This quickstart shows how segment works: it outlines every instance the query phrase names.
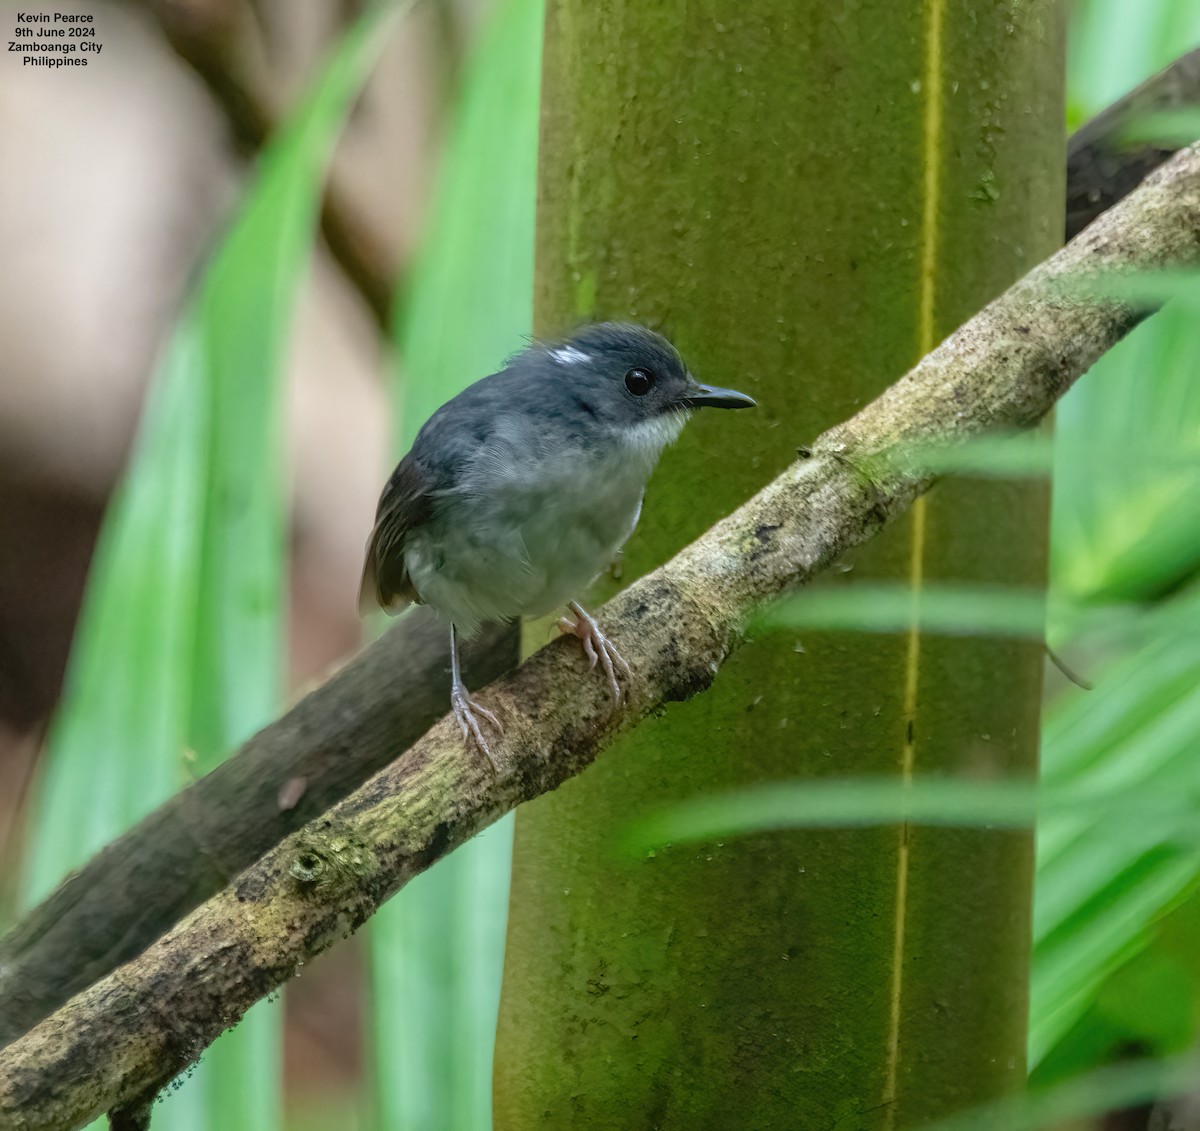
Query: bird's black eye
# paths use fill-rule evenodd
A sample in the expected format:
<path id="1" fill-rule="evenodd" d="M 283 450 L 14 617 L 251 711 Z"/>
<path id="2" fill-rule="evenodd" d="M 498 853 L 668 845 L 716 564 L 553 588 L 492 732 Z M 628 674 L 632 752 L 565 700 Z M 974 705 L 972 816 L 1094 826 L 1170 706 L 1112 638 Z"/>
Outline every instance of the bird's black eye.
<path id="1" fill-rule="evenodd" d="M 643 368 L 633 368 L 625 376 L 625 384 L 630 393 L 639 397 L 648 393 L 653 386 L 655 379 L 653 373 Z"/>

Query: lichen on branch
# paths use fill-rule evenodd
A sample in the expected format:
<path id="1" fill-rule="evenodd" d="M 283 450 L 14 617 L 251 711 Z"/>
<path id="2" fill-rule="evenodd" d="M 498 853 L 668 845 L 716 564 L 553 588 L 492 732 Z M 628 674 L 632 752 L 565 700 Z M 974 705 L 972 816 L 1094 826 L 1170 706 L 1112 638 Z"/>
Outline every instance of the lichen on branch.
<path id="1" fill-rule="evenodd" d="M 550 644 L 482 694 L 504 725 L 497 776 L 463 744 L 453 719 L 444 719 L 397 759 L 331 810 L 282 842 L 135 959 L 85 990 L 0 1054 L 0 1126 L 19 1128 L 69 1128 L 146 1097 L 195 1060 L 211 1041 L 312 957 L 355 929 L 414 876 L 508 811 L 580 772 L 621 732 L 663 706 L 706 690 L 739 640 L 741 625 L 753 607 L 803 584 L 898 515 L 935 477 L 920 461 L 893 456 L 1035 424 L 1089 366 L 1145 315 L 1145 308 L 1068 285 L 1107 272 L 1190 267 L 1200 261 L 1200 146 L 1193 146 L 1162 166 L 1143 186 L 973 318 L 856 416 L 824 434 L 782 475 L 666 564 L 621 593 L 598 613 L 636 672 L 626 702 L 614 712 L 605 686 L 565 639 Z"/>

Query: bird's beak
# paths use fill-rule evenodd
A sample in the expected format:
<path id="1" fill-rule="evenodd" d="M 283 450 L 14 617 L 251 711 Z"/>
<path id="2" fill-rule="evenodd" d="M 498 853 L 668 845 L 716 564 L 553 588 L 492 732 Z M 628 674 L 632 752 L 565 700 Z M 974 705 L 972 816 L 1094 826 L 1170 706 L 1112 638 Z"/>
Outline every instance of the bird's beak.
<path id="1" fill-rule="evenodd" d="M 679 402 L 682 406 L 690 408 L 700 407 L 741 408 L 756 407 L 756 402 L 750 396 L 734 390 L 706 385 L 691 379 L 684 397 Z"/>

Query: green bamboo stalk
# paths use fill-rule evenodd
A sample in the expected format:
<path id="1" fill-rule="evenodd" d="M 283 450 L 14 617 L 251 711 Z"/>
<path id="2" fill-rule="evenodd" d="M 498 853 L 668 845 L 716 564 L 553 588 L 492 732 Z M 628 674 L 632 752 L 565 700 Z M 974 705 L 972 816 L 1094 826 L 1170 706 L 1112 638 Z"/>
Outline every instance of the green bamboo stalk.
<path id="1" fill-rule="evenodd" d="M 1036 757 L 1042 652 L 1034 642 L 996 639 L 870 638 L 811 632 L 749 646 L 722 673 L 711 693 L 638 730 L 582 777 L 519 814 L 495 1080 L 496 1126 L 906 1128 L 1008 1090 L 1023 1080 L 1032 843 L 1024 831 L 891 828 L 775 833 L 618 860 L 613 836 L 631 818 L 692 795 L 776 779 L 892 773 L 905 782 L 934 772 L 1031 773 Z M 666 329 L 701 378 L 746 389 L 760 400 L 758 412 L 695 421 L 652 480 L 639 529 L 623 556 L 624 583 L 660 562 L 781 469 L 803 442 L 877 392 L 1057 243 L 1063 222 L 1063 14 L 1056 0 L 1015 3 L 848 3 L 655 5 L 551 0 L 546 26 L 534 325 L 550 333 L 591 317 L 631 317 Z M 877 580 L 1041 586 L 1046 568 L 1046 497 L 1037 483 L 947 483 L 901 526 L 858 554 L 835 585 Z"/>

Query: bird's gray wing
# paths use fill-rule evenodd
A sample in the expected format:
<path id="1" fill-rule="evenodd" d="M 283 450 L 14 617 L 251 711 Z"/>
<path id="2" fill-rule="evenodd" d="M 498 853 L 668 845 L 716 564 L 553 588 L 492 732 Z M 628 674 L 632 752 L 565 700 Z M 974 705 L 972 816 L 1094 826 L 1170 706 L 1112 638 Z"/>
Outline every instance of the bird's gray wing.
<path id="1" fill-rule="evenodd" d="M 375 524 L 368 541 L 359 592 L 358 609 L 362 616 L 378 605 L 394 615 L 412 602 L 422 603 L 408 574 L 405 562 L 404 545 L 409 532 L 428 521 L 432 510 L 429 473 L 411 453 L 401 460 L 383 490 L 378 507 Z"/>

